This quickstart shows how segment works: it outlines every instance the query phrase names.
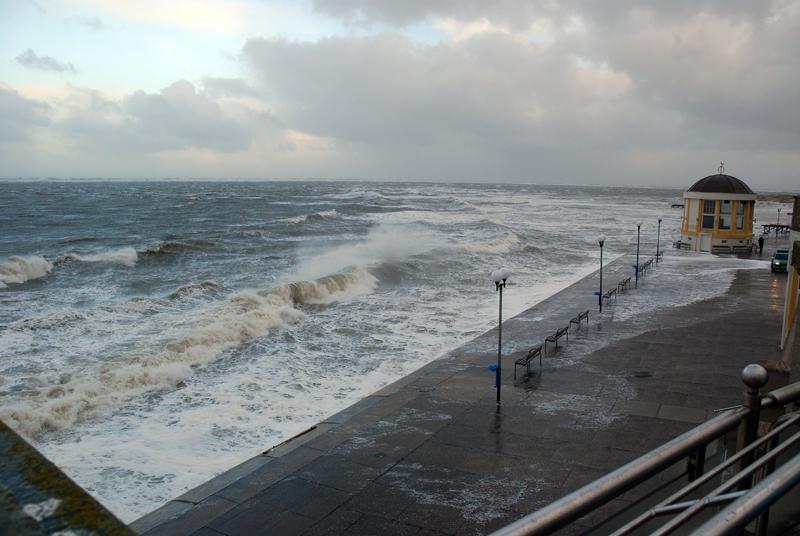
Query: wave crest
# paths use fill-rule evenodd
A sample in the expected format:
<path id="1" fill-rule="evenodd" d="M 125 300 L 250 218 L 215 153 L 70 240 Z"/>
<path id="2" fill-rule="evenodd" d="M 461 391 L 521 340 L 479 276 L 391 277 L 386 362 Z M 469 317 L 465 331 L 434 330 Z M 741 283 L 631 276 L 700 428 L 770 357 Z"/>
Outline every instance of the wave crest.
<path id="1" fill-rule="evenodd" d="M 286 218 L 279 221 L 293 224 L 297 224 L 315 221 L 320 221 L 338 216 L 338 212 L 334 209 L 327 211 L 322 211 L 310 214 Z"/>
<path id="2" fill-rule="evenodd" d="M 201 239 L 190 239 L 181 241 L 165 241 L 155 245 L 146 248 L 140 252 L 141 255 L 146 256 L 173 255 L 177 254 L 183 251 L 203 249 L 204 248 L 212 247 L 216 244 L 212 241 Z"/>
<path id="3" fill-rule="evenodd" d="M 10 284 L 21 284 L 31 280 L 40 278 L 45 276 L 52 270 L 52 264 L 43 257 L 39 256 L 12 256 L 0 264 L 0 288 L 5 288 Z"/>
<path id="4" fill-rule="evenodd" d="M 313 281 L 302 281 L 289 284 L 289 295 L 294 303 L 309 305 L 325 305 L 351 297 L 372 292 L 377 284 L 377 279 L 365 269 L 361 268 L 347 272 L 323 277 Z"/>

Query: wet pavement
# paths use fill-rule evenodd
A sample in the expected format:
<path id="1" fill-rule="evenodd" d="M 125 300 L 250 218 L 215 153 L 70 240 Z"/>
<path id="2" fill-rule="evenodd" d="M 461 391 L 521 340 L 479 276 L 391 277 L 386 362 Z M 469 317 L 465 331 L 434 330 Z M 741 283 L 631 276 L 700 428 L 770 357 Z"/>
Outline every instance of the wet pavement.
<path id="1" fill-rule="evenodd" d="M 134 522 L 130 527 L 143 535 L 358 534 L 485 534 L 545 505 L 704 421 L 717 409 L 741 403 L 740 371 L 746 364 L 778 361 L 778 344 L 786 275 L 770 273 L 767 247 L 763 256 L 746 259 L 693 254 L 671 250 L 629 289 L 597 310 L 598 273 L 591 275 L 503 324 L 502 405 L 495 405 L 494 373 L 486 369 L 498 358 L 496 328 L 322 422 L 313 429 L 238 466 Z M 514 361 L 583 310 L 589 310 L 589 323 L 570 327 L 569 336 L 549 345 L 541 363 L 533 362 L 528 377 L 521 367 L 514 382 Z M 603 268 L 604 291 L 633 273 L 633 257 L 623 257 Z M 592 526 L 605 508 L 575 523 L 575 530 Z M 639 492 L 632 490 L 615 504 L 634 500 Z M 677 468 L 662 477 L 673 478 L 683 470 Z"/>

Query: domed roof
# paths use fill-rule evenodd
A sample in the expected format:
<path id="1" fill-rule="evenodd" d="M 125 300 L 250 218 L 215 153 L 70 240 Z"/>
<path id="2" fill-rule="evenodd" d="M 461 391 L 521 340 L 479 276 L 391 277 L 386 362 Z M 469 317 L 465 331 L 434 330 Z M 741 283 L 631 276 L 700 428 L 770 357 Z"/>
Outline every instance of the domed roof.
<path id="1" fill-rule="evenodd" d="M 692 192 L 715 193 L 747 194 L 752 195 L 756 195 L 743 181 L 735 177 L 725 174 L 721 173 L 707 176 L 697 181 L 694 185 L 690 187 L 688 191 Z"/>

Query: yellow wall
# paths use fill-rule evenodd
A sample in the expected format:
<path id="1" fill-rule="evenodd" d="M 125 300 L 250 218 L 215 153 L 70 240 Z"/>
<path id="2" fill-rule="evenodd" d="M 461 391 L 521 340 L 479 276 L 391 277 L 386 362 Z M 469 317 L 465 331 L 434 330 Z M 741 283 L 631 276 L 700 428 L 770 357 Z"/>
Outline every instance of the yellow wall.
<path id="1" fill-rule="evenodd" d="M 721 206 L 720 200 L 715 200 L 715 216 L 713 229 L 702 228 L 703 207 L 704 203 L 703 199 L 698 199 L 697 207 L 694 214 L 690 214 L 690 210 L 691 204 L 689 199 L 684 199 L 684 219 L 682 227 L 682 233 L 696 236 L 700 234 L 706 234 L 711 233 L 712 238 L 727 239 L 737 239 L 750 238 L 753 234 L 753 209 L 754 203 L 747 201 L 733 201 L 731 216 L 732 225 L 732 229 L 722 230 L 718 229 Z M 739 230 L 735 229 L 737 214 L 744 209 L 743 220 L 743 229 Z M 689 225 L 690 217 L 694 219 L 696 226 L 694 231 L 689 230 Z"/>

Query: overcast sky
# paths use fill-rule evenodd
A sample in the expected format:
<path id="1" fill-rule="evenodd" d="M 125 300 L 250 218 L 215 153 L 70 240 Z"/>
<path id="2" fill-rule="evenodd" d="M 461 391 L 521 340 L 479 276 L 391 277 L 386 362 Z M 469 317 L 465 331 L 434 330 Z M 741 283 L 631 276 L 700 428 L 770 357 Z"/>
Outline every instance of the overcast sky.
<path id="1" fill-rule="evenodd" d="M 271 0 L 0 0 L 0 177 L 183 178 L 331 178 L 600 184 L 685 187 L 726 161 L 726 171 L 747 181 L 756 190 L 799 190 L 800 175 L 800 0 L 575 0 L 313 0 L 292 2 Z"/>

